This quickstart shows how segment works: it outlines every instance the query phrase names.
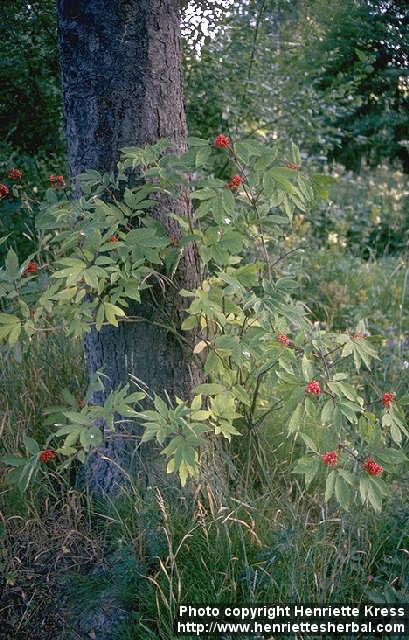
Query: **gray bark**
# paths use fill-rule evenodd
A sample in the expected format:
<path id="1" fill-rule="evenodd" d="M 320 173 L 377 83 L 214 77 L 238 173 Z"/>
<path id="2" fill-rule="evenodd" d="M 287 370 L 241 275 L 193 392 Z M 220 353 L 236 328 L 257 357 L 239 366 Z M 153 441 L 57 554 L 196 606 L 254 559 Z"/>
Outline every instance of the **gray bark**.
<path id="1" fill-rule="evenodd" d="M 162 137 L 170 137 L 177 141 L 187 133 L 181 86 L 180 22 L 178 0 L 57 0 L 64 109 L 67 133 L 69 163 L 72 177 L 89 168 L 114 171 L 118 157 L 118 150 L 125 146 L 152 143 Z"/>
<path id="2" fill-rule="evenodd" d="M 122 147 L 143 145 L 165 137 L 173 140 L 175 148 L 180 148 L 186 133 L 186 124 L 182 95 L 179 0 L 57 0 L 64 108 L 68 145 L 68 155 L 71 177 L 90 168 L 105 171 L 114 171 Z M 90 376 L 98 369 L 103 369 L 108 378 L 105 391 L 94 399 L 99 402 L 117 385 L 129 382 L 129 373 L 144 381 L 150 389 L 162 394 L 165 390 L 172 396 L 189 397 L 192 388 L 199 380 L 200 374 L 192 365 L 190 354 L 177 338 L 167 330 L 158 328 L 158 323 L 168 325 L 177 321 L 182 312 L 178 298 L 170 293 L 164 302 L 159 291 L 145 295 L 142 303 L 131 308 L 128 314 L 141 316 L 141 323 L 121 323 L 119 328 L 105 327 L 99 332 L 93 330 L 87 335 L 85 343 L 87 364 Z M 85 468 L 88 482 L 93 492 L 113 492 L 124 484 L 126 473 L 133 468 L 142 485 L 157 483 L 164 470 L 158 468 L 158 454 L 149 446 L 138 447 L 135 456 L 135 443 L 118 434 L 106 439 L 104 446 L 90 454 Z M 198 272 L 195 252 L 191 246 L 187 251 L 178 273 L 181 287 L 195 287 Z M 168 219 L 166 213 L 170 203 L 162 201 L 155 214 L 171 233 L 175 233 L 175 222 Z M 189 215 L 189 199 L 182 195 L 178 202 L 178 211 Z M 139 438 L 140 431 L 137 427 L 134 433 Z"/>

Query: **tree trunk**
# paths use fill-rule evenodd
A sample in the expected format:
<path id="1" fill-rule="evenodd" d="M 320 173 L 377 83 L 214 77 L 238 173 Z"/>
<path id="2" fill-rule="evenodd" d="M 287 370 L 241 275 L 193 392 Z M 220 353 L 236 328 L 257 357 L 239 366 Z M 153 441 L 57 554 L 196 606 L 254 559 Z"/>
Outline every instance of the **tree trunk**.
<path id="1" fill-rule="evenodd" d="M 64 109 L 68 143 L 68 155 L 71 177 L 90 168 L 114 172 L 121 147 L 144 145 L 165 137 L 173 140 L 175 148 L 180 148 L 187 131 L 182 94 L 179 0 L 57 0 Z M 134 305 L 128 314 L 140 317 L 140 323 L 121 323 L 119 328 L 105 327 L 99 332 L 93 330 L 86 336 L 85 345 L 88 370 L 91 377 L 100 368 L 108 378 L 104 392 L 97 395 L 94 401 L 99 402 L 117 386 L 130 381 L 130 374 L 140 379 L 153 391 L 187 398 L 201 375 L 192 365 L 190 353 L 176 336 L 157 324 L 171 324 L 181 313 L 177 296 L 169 297 L 165 302 L 150 292 L 144 298 L 142 304 Z M 164 471 L 158 472 L 157 453 L 149 446 L 137 447 L 134 442 L 118 434 L 108 434 L 102 447 L 91 453 L 85 466 L 88 483 L 93 492 L 112 492 L 122 486 L 130 469 L 134 468 L 142 483 L 156 483 Z M 196 257 L 193 248 L 188 248 L 179 271 L 180 285 L 190 288 L 196 287 L 198 273 Z M 166 216 L 170 203 L 163 200 L 155 214 L 172 234 L 176 223 Z M 182 195 L 178 202 L 178 212 L 189 216 L 189 199 Z M 137 444 L 141 432 L 136 427 Z"/>

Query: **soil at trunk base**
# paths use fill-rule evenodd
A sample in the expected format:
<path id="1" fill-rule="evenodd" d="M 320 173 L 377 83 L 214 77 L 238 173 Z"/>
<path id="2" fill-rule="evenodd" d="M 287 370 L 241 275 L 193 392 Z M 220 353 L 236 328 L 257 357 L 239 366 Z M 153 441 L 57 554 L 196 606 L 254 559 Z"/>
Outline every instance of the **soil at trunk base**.
<path id="1" fill-rule="evenodd" d="M 133 584 L 138 580 L 145 580 L 143 567 L 130 555 L 126 560 L 118 552 L 106 558 L 92 569 L 93 570 L 78 583 L 75 579 L 68 589 L 73 591 L 64 596 L 65 619 L 67 623 L 68 635 L 64 640 L 117 640 L 119 634 L 124 623 L 129 619 L 130 609 L 130 603 L 126 601 L 125 594 L 126 590 L 131 591 Z M 137 609 L 137 601 L 132 608 Z"/>

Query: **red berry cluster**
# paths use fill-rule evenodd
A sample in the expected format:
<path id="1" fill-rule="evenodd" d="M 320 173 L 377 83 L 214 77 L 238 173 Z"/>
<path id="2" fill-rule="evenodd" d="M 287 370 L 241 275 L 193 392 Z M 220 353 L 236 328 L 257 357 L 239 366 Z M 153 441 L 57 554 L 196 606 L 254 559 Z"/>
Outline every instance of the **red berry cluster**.
<path id="1" fill-rule="evenodd" d="M 62 187 L 66 186 L 65 185 L 65 181 L 63 176 L 61 175 L 57 175 L 51 174 L 49 177 L 50 184 L 53 186 Z"/>
<path id="2" fill-rule="evenodd" d="M 21 170 L 17 168 L 11 168 L 8 175 L 9 179 L 14 180 L 19 180 L 21 179 L 23 174 Z"/>
<path id="3" fill-rule="evenodd" d="M 243 178 L 239 175 L 235 175 L 230 181 L 227 186 L 231 189 L 235 189 L 239 187 L 243 182 Z"/>
<path id="4" fill-rule="evenodd" d="M 44 450 L 39 453 L 39 458 L 40 462 L 45 463 L 46 463 L 50 460 L 54 459 L 57 455 L 55 451 L 53 450 Z"/>
<path id="5" fill-rule="evenodd" d="M 370 475 L 376 476 L 380 475 L 383 471 L 383 467 L 380 465 L 374 460 L 370 458 L 368 458 L 363 465 L 363 469 Z"/>
<path id="6" fill-rule="evenodd" d="M 288 336 L 284 334 L 278 334 L 277 337 L 278 342 L 287 347 L 290 345 L 290 340 Z"/>
<path id="7" fill-rule="evenodd" d="M 28 276 L 29 274 L 33 274 L 37 273 L 38 269 L 38 264 L 34 261 L 29 261 L 23 273 L 23 275 Z"/>
<path id="8" fill-rule="evenodd" d="M 299 170 L 301 169 L 301 165 L 293 163 L 294 162 L 287 162 L 286 165 L 286 167 L 292 170 Z"/>
<path id="9" fill-rule="evenodd" d="M 7 185 L 3 184 L 0 184 L 0 198 L 6 197 L 9 193 L 9 189 Z"/>
<path id="10" fill-rule="evenodd" d="M 382 399 L 383 406 L 386 408 L 389 408 L 391 404 L 395 399 L 396 398 L 396 394 L 388 392 L 383 394 Z"/>
<path id="11" fill-rule="evenodd" d="M 327 451 L 322 457 L 323 463 L 328 466 L 336 466 L 337 464 L 337 452 L 335 451 Z"/>
<path id="12" fill-rule="evenodd" d="M 119 237 L 115 234 L 111 236 L 110 241 L 110 242 L 115 243 L 119 241 Z"/>
<path id="13" fill-rule="evenodd" d="M 228 148 L 230 145 L 230 141 L 228 137 L 223 134 L 219 134 L 215 139 L 214 143 L 215 147 L 220 148 Z"/>
<path id="14" fill-rule="evenodd" d="M 8 174 L 8 178 L 12 180 L 19 180 L 21 179 L 23 174 L 22 170 L 21 170 L 17 168 L 11 168 Z M 0 199 L 1 199 L 9 195 L 10 191 L 9 187 L 6 184 L 2 183 L 0 185 Z"/>
<path id="15" fill-rule="evenodd" d="M 305 389 L 305 393 L 311 395 L 319 395 L 321 391 L 320 384 L 317 380 L 313 380 L 309 382 L 308 383 Z"/>

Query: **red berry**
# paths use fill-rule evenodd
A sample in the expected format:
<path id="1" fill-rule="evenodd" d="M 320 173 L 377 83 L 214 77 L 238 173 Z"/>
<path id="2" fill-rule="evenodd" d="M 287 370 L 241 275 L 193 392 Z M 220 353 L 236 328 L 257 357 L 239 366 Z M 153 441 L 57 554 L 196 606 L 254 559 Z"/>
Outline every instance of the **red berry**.
<path id="1" fill-rule="evenodd" d="M 54 459 L 57 455 L 55 451 L 53 450 L 44 450 L 39 453 L 39 458 L 40 462 L 45 463 L 46 463 L 50 460 Z"/>
<path id="2" fill-rule="evenodd" d="M 290 162 L 287 162 L 286 165 L 286 167 L 293 170 L 297 170 L 301 169 L 301 165 Z"/>
<path id="3" fill-rule="evenodd" d="M 235 189 L 239 187 L 242 183 L 243 181 L 242 177 L 239 175 L 235 175 L 230 181 L 227 186 L 231 189 Z"/>
<path id="4" fill-rule="evenodd" d="M 320 384 L 318 381 L 313 380 L 309 382 L 308 383 L 305 389 L 305 393 L 308 394 L 319 395 L 321 391 Z"/>
<path id="5" fill-rule="evenodd" d="M 290 340 L 287 335 L 283 334 L 278 334 L 277 339 L 280 343 L 287 347 L 290 345 Z"/>
<path id="6" fill-rule="evenodd" d="M 383 467 L 376 462 L 372 459 L 368 458 L 363 465 L 363 469 L 370 475 L 376 476 L 380 475 L 383 471 Z"/>
<path id="7" fill-rule="evenodd" d="M 9 188 L 4 184 L 0 184 L 0 198 L 2 198 L 8 195 L 9 193 Z"/>
<path id="8" fill-rule="evenodd" d="M 384 407 L 389 408 L 391 404 L 395 399 L 396 398 L 396 394 L 392 393 L 384 393 L 382 397 L 382 402 Z"/>
<path id="9" fill-rule="evenodd" d="M 230 146 L 230 141 L 228 137 L 223 134 L 219 134 L 215 139 L 214 144 L 217 148 L 226 148 Z"/>
<path id="10" fill-rule="evenodd" d="M 38 267 L 37 263 L 33 261 L 29 261 L 23 273 L 23 275 L 27 276 L 27 275 L 36 273 L 38 271 Z"/>
<path id="11" fill-rule="evenodd" d="M 337 464 L 337 452 L 335 451 L 327 451 L 322 457 L 323 463 L 328 466 L 336 466 Z"/>
<path id="12" fill-rule="evenodd" d="M 18 180 L 22 178 L 22 174 L 23 175 L 21 170 L 17 168 L 11 168 L 9 172 L 8 177 L 13 180 Z"/>
<path id="13" fill-rule="evenodd" d="M 52 186 L 57 186 L 64 187 L 65 185 L 64 177 L 61 175 L 55 176 L 57 175 L 52 174 L 49 176 L 49 180 Z"/>
<path id="14" fill-rule="evenodd" d="M 119 241 L 119 239 L 117 235 L 115 234 L 111 236 L 110 241 L 111 242 L 115 243 Z"/>

